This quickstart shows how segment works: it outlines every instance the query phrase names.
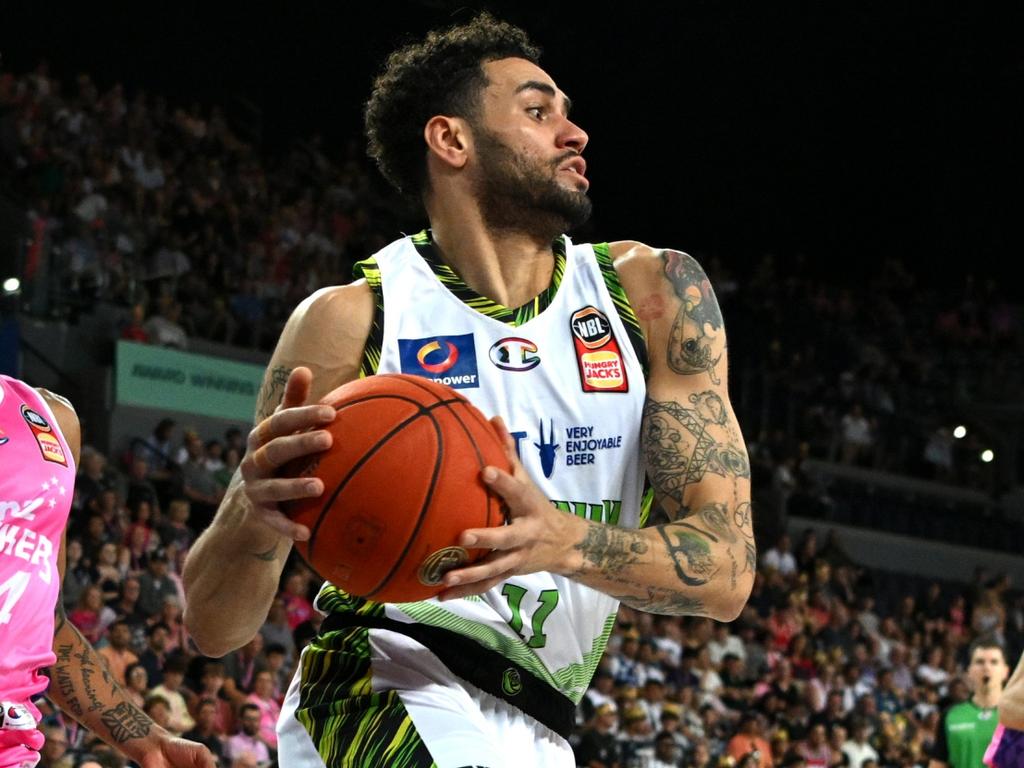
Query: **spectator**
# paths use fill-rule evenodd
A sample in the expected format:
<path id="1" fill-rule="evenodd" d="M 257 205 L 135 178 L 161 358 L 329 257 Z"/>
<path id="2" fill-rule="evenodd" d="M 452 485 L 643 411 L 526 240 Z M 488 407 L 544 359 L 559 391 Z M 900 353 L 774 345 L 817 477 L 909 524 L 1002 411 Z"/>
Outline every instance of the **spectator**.
<path id="1" fill-rule="evenodd" d="M 279 702 L 275 698 L 276 681 L 273 673 L 269 669 L 260 671 L 256 674 L 253 686 L 253 690 L 246 699 L 247 702 L 256 706 L 261 714 L 259 733 L 261 739 L 273 750 L 277 750 L 277 741 L 276 726 L 281 710 Z"/>
<path id="2" fill-rule="evenodd" d="M 289 625 L 293 630 L 311 617 L 314 612 L 312 605 L 306 596 L 307 592 L 307 582 L 302 573 L 296 570 L 288 573 L 285 577 L 283 589 L 278 595 L 284 602 Z"/>
<path id="3" fill-rule="evenodd" d="M 845 464 L 868 465 L 871 461 L 874 444 L 874 431 L 871 421 L 864 415 L 862 407 L 859 403 L 854 403 L 841 420 L 841 443 L 840 460 Z M 808 760 L 808 765 L 814 768 L 813 761 Z"/>
<path id="4" fill-rule="evenodd" d="M 202 699 L 207 699 L 215 702 L 214 729 L 219 736 L 225 736 L 235 730 L 235 707 L 228 698 L 224 691 L 225 675 L 224 665 L 218 661 L 208 661 L 203 666 L 200 681 L 200 689 L 198 696 Z"/>
<path id="5" fill-rule="evenodd" d="M 166 659 L 163 671 L 163 679 L 161 683 L 152 688 L 150 695 L 161 697 L 166 700 L 168 707 L 167 729 L 179 736 L 194 727 L 195 722 L 190 714 L 186 694 L 190 697 L 194 697 L 194 693 L 182 687 L 187 666 L 184 658 L 177 656 L 171 656 Z"/>
<path id="6" fill-rule="evenodd" d="M 100 549 L 90 575 L 92 582 L 100 588 L 103 602 L 108 604 L 119 597 L 124 573 L 119 562 L 119 548 L 112 542 L 106 542 Z"/>
<path id="7" fill-rule="evenodd" d="M 155 694 L 150 694 L 146 699 L 143 710 L 157 725 L 166 730 L 171 731 L 170 724 L 170 705 L 166 698 Z"/>
<path id="8" fill-rule="evenodd" d="M 166 648 L 169 632 L 167 625 L 158 622 L 149 626 L 146 633 L 147 641 L 147 646 L 139 656 L 139 663 L 146 669 L 148 681 L 152 686 L 159 685 L 163 682 L 163 669 L 167 657 Z"/>
<path id="9" fill-rule="evenodd" d="M 137 510 L 142 503 L 147 504 L 149 510 L 159 513 L 160 509 L 159 497 L 155 485 L 148 479 L 149 466 L 144 456 L 140 455 L 133 455 L 130 460 L 130 471 L 126 495 L 126 503 L 129 510 Z M 139 518 L 136 512 L 132 518 L 133 522 Z"/>
<path id="10" fill-rule="evenodd" d="M 143 328 L 151 343 L 160 346 L 170 347 L 182 350 L 188 349 L 188 338 L 184 329 L 180 324 L 182 306 L 176 301 L 164 299 L 157 313 L 147 320 Z"/>
<path id="11" fill-rule="evenodd" d="M 225 746 L 220 737 L 222 732 L 217 729 L 216 724 L 217 701 L 210 698 L 201 698 L 198 703 L 195 716 L 195 726 L 184 734 L 185 739 L 203 744 L 208 748 L 221 766 L 225 759 Z"/>
<path id="12" fill-rule="evenodd" d="M 125 671 L 125 690 L 132 702 L 141 709 L 144 708 L 146 698 L 149 692 L 149 680 L 146 668 L 143 664 L 136 662 L 128 666 Z"/>
<path id="13" fill-rule="evenodd" d="M 755 754 L 761 768 L 773 768 L 774 764 L 770 745 L 764 738 L 761 716 L 753 712 L 748 712 L 740 717 L 737 733 L 729 741 L 726 747 L 726 754 L 736 761 L 749 754 Z"/>
<path id="14" fill-rule="evenodd" d="M 83 558 L 83 548 L 80 540 L 76 538 L 68 538 L 65 550 L 66 558 L 64 577 L 61 588 L 63 608 L 67 611 L 72 610 L 78 603 L 85 589 L 91 582 L 88 569 Z"/>
<path id="15" fill-rule="evenodd" d="M 618 722 L 618 711 L 614 702 L 608 702 L 597 707 L 593 722 L 582 733 L 579 743 L 574 749 L 577 765 L 586 766 L 590 768 L 622 768 L 619 746 L 616 737 Z"/>
<path id="16" fill-rule="evenodd" d="M 140 592 L 138 603 L 139 608 L 142 612 L 151 617 L 158 615 L 162 612 L 165 599 L 170 596 L 175 598 L 179 596 L 178 588 L 174 580 L 170 577 L 167 552 L 162 549 L 157 549 L 149 556 L 146 570 L 139 576 Z"/>
<path id="17" fill-rule="evenodd" d="M 868 740 L 869 727 L 865 720 L 854 718 L 851 722 L 850 738 L 842 745 L 842 752 L 846 756 L 849 768 L 865 768 L 865 763 L 869 761 L 878 761 L 880 756 Z"/>
<path id="18" fill-rule="evenodd" d="M 68 754 L 69 740 L 66 732 L 63 726 L 54 724 L 43 724 L 40 729 L 46 739 L 40 751 L 40 756 L 36 768 L 73 768 L 74 762 L 73 755 Z"/>
<path id="19" fill-rule="evenodd" d="M 832 764 L 832 752 L 827 741 L 825 727 L 821 725 L 813 725 L 806 739 L 797 744 L 795 748 L 796 753 L 806 761 L 807 768 L 830 768 Z"/>
<path id="20" fill-rule="evenodd" d="M 158 531 L 160 540 L 164 546 L 174 545 L 180 553 L 187 553 L 195 538 L 195 532 L 187 525 L 190 514 L 190 505 L 187 499 L 180 498 L 170 501 L 167 510 L 167 519 L 160 524 Z"/>
<path id="21" fill-rule="evenodd" d="M 173 419 L 164 418 L 156 425 L 152 434 L 144 440 L 135 444 L 135 455 L 144 459 L 148 467 L 147 477 L 151 480 L 168 480 L 171 475 L 171 470 L 174 465 L 172 458 L 173 454 L 173 447 L 172 438 L 176 423 Z"/>
<path id="22" fill-rule="evenodd" d="M 289 624 L 285 598 L 281 595 L 277 595 L 272 602 L 267 618 L 260 631 L 266 647 L 279 644 L 285 651 L 285 663 L 290 669 L 297 659 L 297 652 L 294 640 L 293 631 Z"/>
<path id="23" fill-rule="evenodd" d="M 766 567 L 774 569 L 786 577 L 792 576 L 797 570 L 797 563 L 791 551 L 791 540 L 788 534 L 783 533 L 778 539 L 775 545 L 761 556 L 761 563 Z"/>
<path id="24" fill-rule="evenodd" d="M 115 619 L 108 628 L 108 644 L 98 649 L 97 653 L 104 659 L 111 674 L 117 683 L 124 686 L 126 682 L 125 673 L 128 667 L 136 663 L 139 659 L 130 647 L 131 630 L 127 622 L 121 619 Z"/>
<path id="25" fill-rule="evenodd" d="M 86 639 L 95 646 L 105 634 L 107 626 L 115 619 L 113 611 L 104 605 L 102 593 L 99 586 L 91 584 L 84 590 L 76 607 L 68 616 L 68 620 L 78 628 Z"/>
<path id="26" fill-rule="evenodd" d="M 236 760 L 247 756 L 255 761 L 258 768 L 265 768 L 271 764 L 269 747 L 260 736 L 261 712 L 255 704 L 245 703 L 239 709 L 238 717 L 241 727 L 240 731 L 228 739 L 227 746 L 227 754 L 230 759 Z"/>

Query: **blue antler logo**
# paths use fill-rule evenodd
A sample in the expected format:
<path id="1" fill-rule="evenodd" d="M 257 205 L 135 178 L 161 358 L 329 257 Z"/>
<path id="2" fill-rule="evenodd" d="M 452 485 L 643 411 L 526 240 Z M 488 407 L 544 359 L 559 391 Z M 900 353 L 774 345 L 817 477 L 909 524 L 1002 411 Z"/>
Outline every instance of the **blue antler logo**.
<path id="1" fill-rule="evenodd" d="M 545 477 L 550 478 L 554 470 L 556 457 L 555 454 L 560 445 L 554 443 L 554 431 L 553 420 L 549 421 L 550 427 L 550 434 L 546 441 L 542 419 L 539 423 L 540 435 L 540 443 L 533 443 L 539 452 L 543 473 Z"/>

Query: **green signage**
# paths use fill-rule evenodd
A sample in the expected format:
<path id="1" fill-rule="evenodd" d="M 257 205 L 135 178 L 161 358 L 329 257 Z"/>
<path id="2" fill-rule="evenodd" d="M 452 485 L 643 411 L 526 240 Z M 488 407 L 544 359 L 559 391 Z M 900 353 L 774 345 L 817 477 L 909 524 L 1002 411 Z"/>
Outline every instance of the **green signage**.
<path id="1" fill-rule="evenodd" d="M 209 416 L 248 423 L 253 419 L 257 395 L 262 382 L 264 367 L 203 355 L 187 353 L 166 348 L 124 341 L 117 343 L 116 374 L 116 402 L 120 405 L 135 405 Z"/>

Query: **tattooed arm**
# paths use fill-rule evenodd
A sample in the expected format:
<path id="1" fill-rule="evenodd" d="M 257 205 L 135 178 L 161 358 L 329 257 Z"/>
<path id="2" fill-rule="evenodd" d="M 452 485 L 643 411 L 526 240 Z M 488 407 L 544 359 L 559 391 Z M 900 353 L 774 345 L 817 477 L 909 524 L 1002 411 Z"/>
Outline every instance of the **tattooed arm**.
<path id="1" fill-rule="evenodd" d="M 75 626 L 66 620 L 61 595 L 57 595 L 52 647 L 57 661 L 46 671 L 51 680 L 47 695 L 55 704 L 109 744 L 120 750 L 145 768 L 214 768 L 216 763 L 209 751 L 202 745 L 176 738 L 158 726 L 145 714 L 129 702 L 123 691 L 110 674 L 106 665 Z M 39 390 L 55 416 L 77 466 L 79 460 L 81 439 L 79 419 L 69 402 L 44 390 Z M 57 557 L 58 584 L 63 584 L 66 562 L 66 532 L 62 535 Z"/>
<path id="2" fill-rule="evenodd" d="M 467 530 L 460 543 L 496 550 L 479 564 L 447 573 L 445 599 L 480 593 L 514 574 L 547 571 L 564 574 L 640 609 L 657 613 L 700 614 L 727 621 L 739 614 L 752 588 L 756 557 L 751 519 L 749 467 L 745 446 L 728 398 L 726 342 L 720 310 L 706 275 L 692 258 L 677 252 L 656 251 L 636 243 L 612 244 L 621 281 L 643 324 L 651 366 L 641 431 L 643 453 L 658 500 L 654 526 L 639 531 L 596 523 L 555 511 L 509 450 L 512 475 L 488 468 L 483 479 L 507 501 L 513 523 L 503 528 Z"/>
<path id="3" fill-rule="evenodd" d="M 214 520 L 189 552 L 183 574 L 187 603 L 184 622 L 199 648 L 207 656 L 220 656 L 250 641 L 266 618 L 293 540 L 309 536 L 305 529 L 290 522 L 279 510 L 279 502 L 322 494 L 322 482 L 276 477 L 278 469 L 290 460 L 328 448 L 330 435 L 319 428 L 334 418 L 333 408 L 312 406 L 333 389 L 358 377 L 363 348 L 373 319 L 373 295 L 363 280 L 349 285 L 321 290 L 299 305 L 287 323 L 270 362 L 257 403 L 255 427 L 249 436 L 247 453 L 226 492 Z"/>

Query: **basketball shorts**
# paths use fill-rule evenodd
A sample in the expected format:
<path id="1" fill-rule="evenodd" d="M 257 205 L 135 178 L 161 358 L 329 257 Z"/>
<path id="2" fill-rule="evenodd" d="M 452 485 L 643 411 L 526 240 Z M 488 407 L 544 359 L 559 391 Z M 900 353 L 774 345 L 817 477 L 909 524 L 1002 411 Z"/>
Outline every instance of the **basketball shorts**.
<path id="1" fill-rule="evenodd" d="M 428 649 L 409 637 L 389 630 L 350 627 L 315 638 L 302 653 L 299 667 L 287 693 L 278 727 L 279 764 L 293 768 L 434 768 L 515 768 L 526 765 L 542 768 L 575 768 L 573 749 L 564 738 L 510 704 L 455 677 Z"/>

